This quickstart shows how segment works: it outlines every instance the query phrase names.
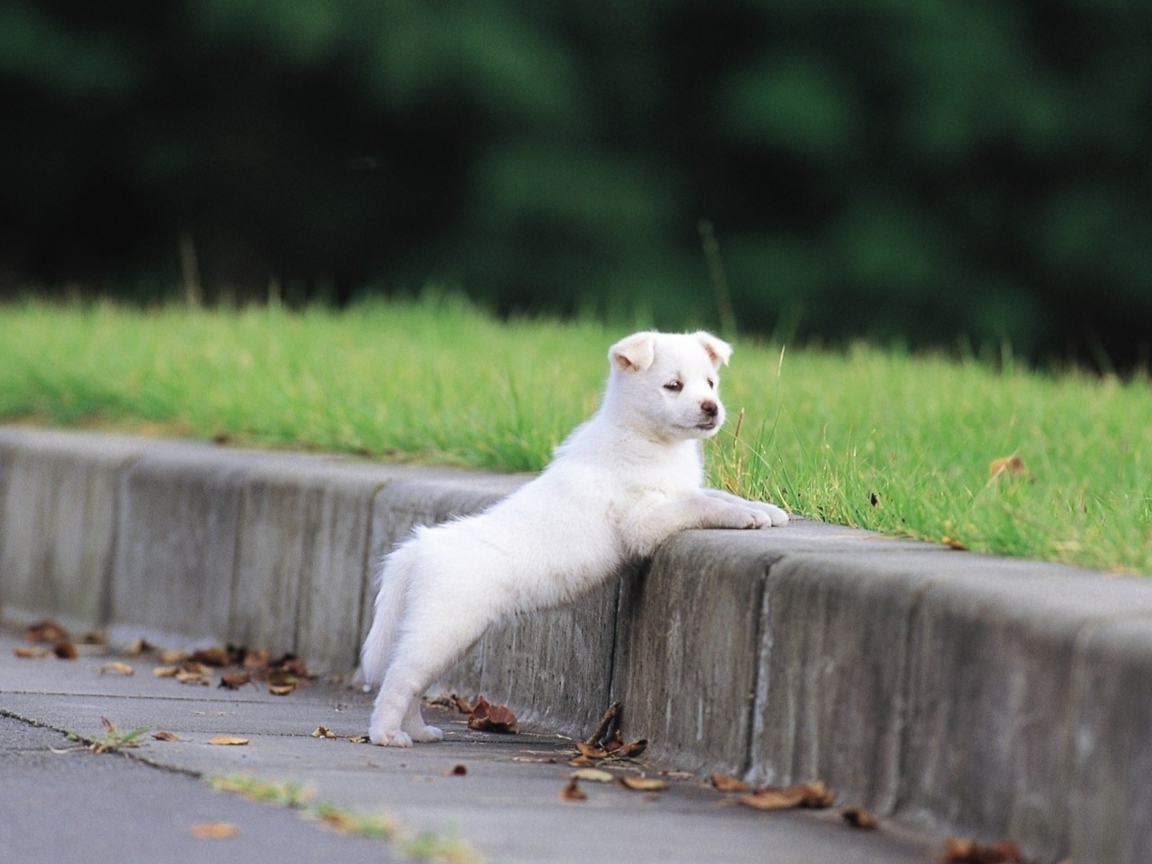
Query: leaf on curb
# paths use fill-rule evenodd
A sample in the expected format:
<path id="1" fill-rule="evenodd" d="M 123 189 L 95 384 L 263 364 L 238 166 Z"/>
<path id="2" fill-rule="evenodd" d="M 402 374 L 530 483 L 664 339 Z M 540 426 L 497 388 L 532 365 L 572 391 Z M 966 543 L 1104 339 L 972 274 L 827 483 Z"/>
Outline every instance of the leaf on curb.
<path id="1" fill-rule="evenodd" d="M 737 803 L 757 809 L 767 811 L 800 808 L 826 808 L 831 806 L 835 799 L 835 792 L 820 781 L 786 788 L 762 788 L 736 799 Z"/>
<path id="2" fill-rule="evenodd" d="M 329 729 L 323 725 L 319 725 L 309 734 L 314 738 L 321 738 L 334 739 L 338 737 Z"/>
<path id="3" fill-rule="evenodd" d="M 249 744 L 249 739 L 230 735 L 217 735 L 207 742 L 209 745 L 226 746 L 243 746 Z"/>
<path id="4" fill-rule="evenodd" d="M 73 660 L 79 656 L 76 648 L 71 642 L 63 641 L 56 644 L 53 649 L 55 656 L 60 659 Z"/>
<path id="5" fill-rule="evenodd" d="M 649 743 L 647 739 L 639 739 L 623 745 L 612 753 L 613 758 L 635 758 L 641 755 L 647 748 Z"/>
<path id="6" fill-rule="evenodd" d="M 752 787 L 743 781 L 729 775 L 713 774 L 710 778 L 711 785 L 718 790 L 724 792 L 735 792 L 748 793 L 752 791 Z"/>
<path id="7" fill-rule="evenodd" d="M 518 721 L 512 711 L 503 705 L 492 705 L 484 697 L 480 696 L 475 707 L 468 717 L 467 724 L 470 729 L 481 731 L 514 734 L 518 731 Z"/>
<path id="8" fill-rule="evenodd" d="M 848 825 L 855 828 L 866 830 L 872 830 L 878 828 L 878 821 L 874 815 L 869 811 L 861 807 L 848 807 L 841 811 L 841 816 Z"/>
<path id="9" fill-rule="evenodd" d="M 41 659 L 46 658 L 52 655 L 52 651 L 43 647 L 28 645 L 30 646 L 19 646 L 14 649 L 14 653 L 17 658 L 26 659 Z"/>
<path id="10" fill-rule="evenodd" d="M 582 768 L 572 773 L 569 777 L 579 780 L 594 782 L 610 783 L 615 781 L 617 777 L 609 772 L 594 768 Z"/>
<path id="11" fill-rule="evenodd" d="M 181 670 L 180 670 L 179 666 L 159 666 L 153 668 L 152 673 L 155 677 L 176 677 Z"/>
<path id="12" fill-rule="evenodd" d="M 104 664 L 99 667 L 99 672 L 101 675 L 106 674 L 115 674 L 125 676 L 131 676 L 135 674 L 134 667 L 122 662 L 110 662 Z"/>
<path id="13" fill-rule="evenodd" d="M 241 664 L 243 668 L 251 670 L 266 668 L 269 664 L 271 657 L 269 649 L 250 649 L 244 652 L 243 660 Z"/>
<path id="14" fill-rule="evenodd" d="M 172 650 L 164 650 L 157 653 L 157 660 L 162 664 L 169 665 L 179 665 L 185 662 L 190 658 L 187 652 Z"/>
<path id="15" fill-rule="evenodd" d="M 350 742 L 356 744 L 364 744 L 371 743 L 369 736 L 365 735 L 360 735 L 358 736 L 354 736 L 348 739 Z"/>
<path id="16" fill-rule="evenodd" d="M 650 792 L 663 791 L 669 788 L 667 781 L 656 778 L 636 777 L 625 776 L 620 778 L 622 784 L 626 787 L 632 790 Z"/>
<path id="17" fill-rule="evenodd" d="M 463 764 L 457 764 L 445 774 L 449 776 L 466 776 L 468 772 L 467 766 Z"/>
<path id="18" fill-rule="evenodd" d="M 235 690 L 251 682 L 251 673 L 247 671 L 239 671 L 234 673 L 222 674 L 218 687 Z"/>
<path id="19" fill-rule="evenodd" d="M 159 741 L 172 742 L 180 742 L 184 740 L 174 733 L 167 731 L 162 730 L 152 733 L 152 738 Z"/>
<path id="20" fill-rule="evenodd" d="M 192 826 L 191 833 L 198 839 L 230 839 L 235 837 L 240 833 L 238 828 L 235 824 L 223 822 L 215 822 L 213 823 L 202 823 Z"/>
<path id="21" fill-rule="evenodd" d="M 579 786 L 579 781 L 575 778 L 571 778 L 566 786 L 560 791 L 560 799 L 567 801 L 583 801 L 587 800 L 587 795 Z"/>
<path id="22" fill-rule="evenodd" d="M 951 536 L 946 535 L 941 538 L 941 542 L 945 545 L 954 550 L 961 551 L 968 551 L 968 547 L 961 541 Z"/>
<path id="23" fill-rule="evenodd" d="M 949 837 L 945 844 L 944 864 L 1025 864 L 1025 860 L 1017 844 L 1007 837 L 992 844 L 983 844 L 968 838 Z"/>

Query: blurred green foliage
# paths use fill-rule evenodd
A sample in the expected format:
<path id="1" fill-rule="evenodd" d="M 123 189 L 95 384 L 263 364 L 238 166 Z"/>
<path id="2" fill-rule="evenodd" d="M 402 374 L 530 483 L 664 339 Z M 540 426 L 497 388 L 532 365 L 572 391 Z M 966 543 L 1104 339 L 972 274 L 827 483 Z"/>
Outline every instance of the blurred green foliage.
<path id="1" fill-rule="evenodd" d="M 835 342 L 864 336 L 911 345 L 1011 345 L 1018 357 L 1108 357 L 1119 365 L 1146 362 L 1152 321 L 1152 9 L 1145 0 L 580 0 L 484 0 L 181 0 L 160 4 L 139 1 L 5 0 L 0 18 L 0 294 L 41 286 L 147 300 L 182 293 L 181 240 L 193 251 L 207 298 L 264 299 L 271 287 L 289 302 L 336 301 L 367 291 L 414 292 L 429 282 L 458 287 L 498 310 L 606 315 L 671 327 L 720 323 L 698 224 L 712 223 L 739 327 L 748 331 Z"/>

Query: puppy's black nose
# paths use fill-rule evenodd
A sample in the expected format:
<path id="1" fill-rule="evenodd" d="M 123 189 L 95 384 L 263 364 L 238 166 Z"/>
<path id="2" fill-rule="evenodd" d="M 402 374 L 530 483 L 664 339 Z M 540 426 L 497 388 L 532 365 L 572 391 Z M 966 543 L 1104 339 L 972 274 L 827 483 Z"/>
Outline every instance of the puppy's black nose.
<path id="1" fill-rule="evenodd" d="M 718 413 L 718 407 L 716 402 L 707 399 L 706 401 L 702 402 L 700 407 L 703 414 L 710 418 L 716 417 Z"/>

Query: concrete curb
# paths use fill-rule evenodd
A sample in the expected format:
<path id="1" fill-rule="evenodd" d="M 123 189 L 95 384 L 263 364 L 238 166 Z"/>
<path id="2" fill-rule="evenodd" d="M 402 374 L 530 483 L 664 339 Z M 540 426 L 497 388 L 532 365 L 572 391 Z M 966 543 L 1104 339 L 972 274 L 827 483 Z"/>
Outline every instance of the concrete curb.
<path id="1" fill-rule="evenodd" d="M 981 556 L 821 524 L 803 522 L 766 532 L 688 531 L 669 540 L 652 559 L 568 608 L 516 621 L 489 636 L 445 678 L 444 686 L 511 705 L 526 722 L 584 735 L 611 698 L 624 701 L 628 736 L 650 738 L 656 756 L 694 770 L 739 773 L 758 783 L 784 784 L 821 778 L 841 791 L 841 798 L 932 827 L 986 837 L 1013 836 L 1038 860 L 1146 863 L 1152 854 L 1152 584 L 1065 567 Z M 370 563 L 416 525 L 478 511 L 524 482 L 524 478 L 365 463 L 337 457 L 222 450 L 205 445 L 0 426 L 0 599 L 9 617 L 52 615 L 73 626 L 105 626 L 123 637 L 166 634 L 201 641 L 226 640 L 300 652 L 314 669 L 351 670 L 370 609 Z"/>

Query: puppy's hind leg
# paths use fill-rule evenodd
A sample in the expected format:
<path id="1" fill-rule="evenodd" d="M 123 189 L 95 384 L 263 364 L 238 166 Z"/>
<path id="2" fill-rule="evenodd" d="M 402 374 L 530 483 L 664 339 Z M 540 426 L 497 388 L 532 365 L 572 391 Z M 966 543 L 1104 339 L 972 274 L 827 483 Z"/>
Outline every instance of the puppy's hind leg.
<path id="1" fill-rule="evenodd" d="M 415 615 L 395 644 L 392 659 L 377 697 L 371 719 L 369 734 L 373 743 L 388 746 L 411 746 L 413 741 L 438 741 L 443 739 L 443 730 L 424 724 L 420 711 L 420 698 L 436 677 L 478 640 L 491 621 L 485 616 L 476 615 L 475 607 L 470 614 L 462 615 L 457 609 L 455 619 L 433 614 Z"/>

